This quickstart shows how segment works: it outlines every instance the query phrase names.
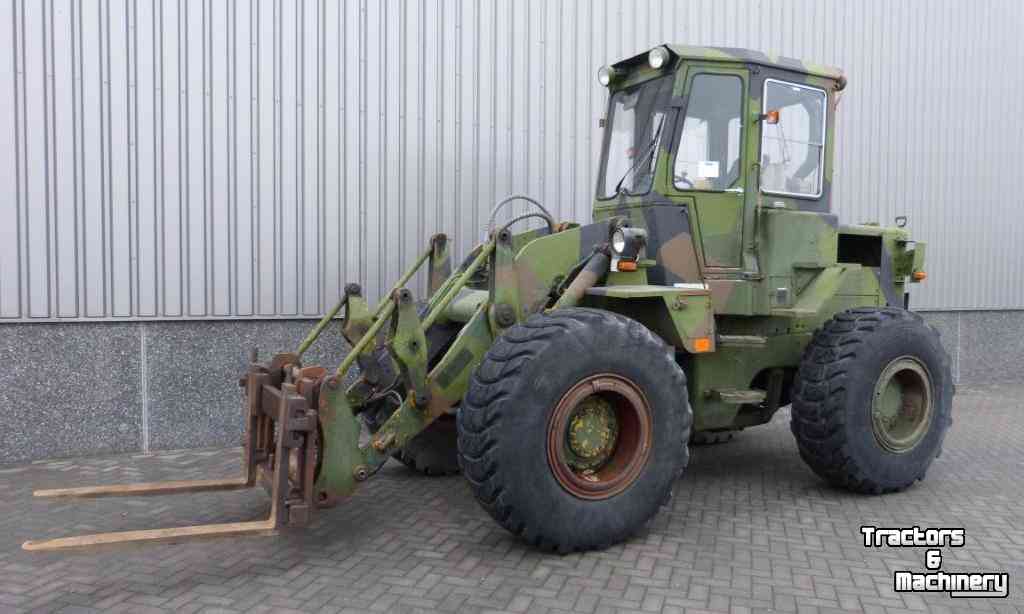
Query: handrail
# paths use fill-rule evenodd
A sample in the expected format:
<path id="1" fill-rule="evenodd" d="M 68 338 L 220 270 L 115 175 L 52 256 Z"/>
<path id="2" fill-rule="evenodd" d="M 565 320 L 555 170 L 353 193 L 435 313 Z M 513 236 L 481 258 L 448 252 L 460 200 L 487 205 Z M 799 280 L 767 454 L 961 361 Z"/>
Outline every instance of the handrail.
<path id="1" fill-rule="evenodd" d="M 547 221 L 550 232 L 555 233 L 556 223 L 553 217 L 550 213 L 543 205 L 533 198 L 523 195 L 517 194 L 513 194 L 500 201 L 493 207 L 489 217 L 487 228 L 488 237 L 494 233 L 495 221 L 497 214 L 503 206 L 518 199 L 529 203 L 535 206 L 544 214 L 540 215 Z M 517 219 L 505 225 L 506 228 L 519 219 Z"/>

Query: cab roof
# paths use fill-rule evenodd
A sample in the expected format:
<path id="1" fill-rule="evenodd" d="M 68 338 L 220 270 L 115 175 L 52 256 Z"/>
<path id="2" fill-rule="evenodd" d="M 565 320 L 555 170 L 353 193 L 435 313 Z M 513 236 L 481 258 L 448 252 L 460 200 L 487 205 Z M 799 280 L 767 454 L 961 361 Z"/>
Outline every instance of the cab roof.
<path id="1" fill-rule="evenodd" d="M 846 79 L 841 69 L 833 67 L 805 62 L 801 60 L 783 56 L 769 55 L 759 51 L 740 48 L 699 46 L 676 44 L 663 45 L 677 56 L 686 59 L 693 59 L 709 61 L 738 62 L 749 63 L 791 71 L 835 80 L 845 86 Z M 647 55 L 646 50 L 644 53 L 619 63 L 627 64 Z"/>

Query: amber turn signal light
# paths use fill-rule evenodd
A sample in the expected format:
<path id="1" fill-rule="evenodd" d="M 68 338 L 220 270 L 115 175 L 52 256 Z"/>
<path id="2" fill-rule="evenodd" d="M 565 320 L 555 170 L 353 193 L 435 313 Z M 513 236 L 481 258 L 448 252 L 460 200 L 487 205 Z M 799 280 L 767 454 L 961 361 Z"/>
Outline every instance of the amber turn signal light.
<path id="1" fill-rule="evenodd" d="M 694 347 L 694 353 L 700 353 L 709 352 L 711 349 L 711 339 L 707 337 L 700 338 L 696 338 L 693 343 Z"/>
<path id="2" fill-rule="evenodd" d="M 617 270 L 621 272 L 632 272 L 637 270 L 638 266 L 635 261 L 620 260 L 617 265 Z"/>
<path id="3" fill-rule="evenodd" d="M 912 277 L 913 281 L 918 282 L 925 280 L 927 276 L 926 272 L 918 270 L 912 273 Z"/>

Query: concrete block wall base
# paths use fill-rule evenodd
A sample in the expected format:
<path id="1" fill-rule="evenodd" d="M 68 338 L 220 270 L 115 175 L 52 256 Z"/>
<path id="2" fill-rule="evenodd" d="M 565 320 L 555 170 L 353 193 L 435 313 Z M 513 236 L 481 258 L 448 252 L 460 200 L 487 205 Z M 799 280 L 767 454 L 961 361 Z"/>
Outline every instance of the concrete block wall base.
<path id="1" fill-rule="evenodd" d="M 235 382 L 244 371 L 250 347 L 260 348 L 263 359 L 271 352 L 295 348 L 313 323 L 308 320 L 227 320 L 219 321 L 188 321 L 0 324 L 0 463 L 97 454 L 238 445 L 243 431 L 241 393 Z M 960 312 L 923 312 L 925 319 L 939 330 L 952 358 L 957 384 L 979 384 L 1019 380 L 1017 366 L 1024 360 L 1024 337 L 1016 332 L 1024 329 L 1024 311 L 968 311 Z M 335 367 L 344 347 L 338 326 L 331 326 L 309 353 L 307 363 Z"/>
<path id="2" fill-rule="evenodd" d="M 226 320 L 218 321 L 192 321 L 0 324 L 0 421 L 0 463 L 95 454 L 240 445 L 243 432 L 242 393 L 236 382 L 246 369 L 250 348 L 257 347 L 263 360 L 273 352 L 295 349 L 314 321 L 298 320 Z M 329 327 L 308 353 L 306 363 L 335 366 L 342 356 L 343 340 L 338 326 Z"/>

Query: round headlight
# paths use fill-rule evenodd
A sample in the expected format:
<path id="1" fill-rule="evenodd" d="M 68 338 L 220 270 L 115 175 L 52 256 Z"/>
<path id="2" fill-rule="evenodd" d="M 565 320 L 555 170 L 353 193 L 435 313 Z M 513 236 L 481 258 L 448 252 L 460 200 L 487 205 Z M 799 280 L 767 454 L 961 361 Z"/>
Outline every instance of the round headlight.
<path id="1" fill-rule="evenodd" d="M 669 57 L 669 52 L 663 47 L 656 47 L 649 52 L 648 57 L 648 61 L 650 66 L 655 69 L 659 69 L 663 67 L 668 63 Z"/>
<path id="2" fill-rule="evenodd" d="M 611 238 L 611 246 L 614 252 L 618 255 L 622 255 L 626 247 L 626 239 L 622 229 L 616 229 Z"/>
<path id="3" fill-rule="evenodd" d="M 614 256 L 620 259 L 632 261 L 638 259 L 646 242 L 647 233 L 645 229 L 625 226 L 614 229 L 610 239 L 610 245 Z"/>
<path id="4" fill-rule="evenodd" d="M 598 77 L 599 83 L 603 86 L 608 87 L 611 83 L 613 79 L 614 74 L 614 70 L 609 66 L 602 66 L 598 72 Z"/>

